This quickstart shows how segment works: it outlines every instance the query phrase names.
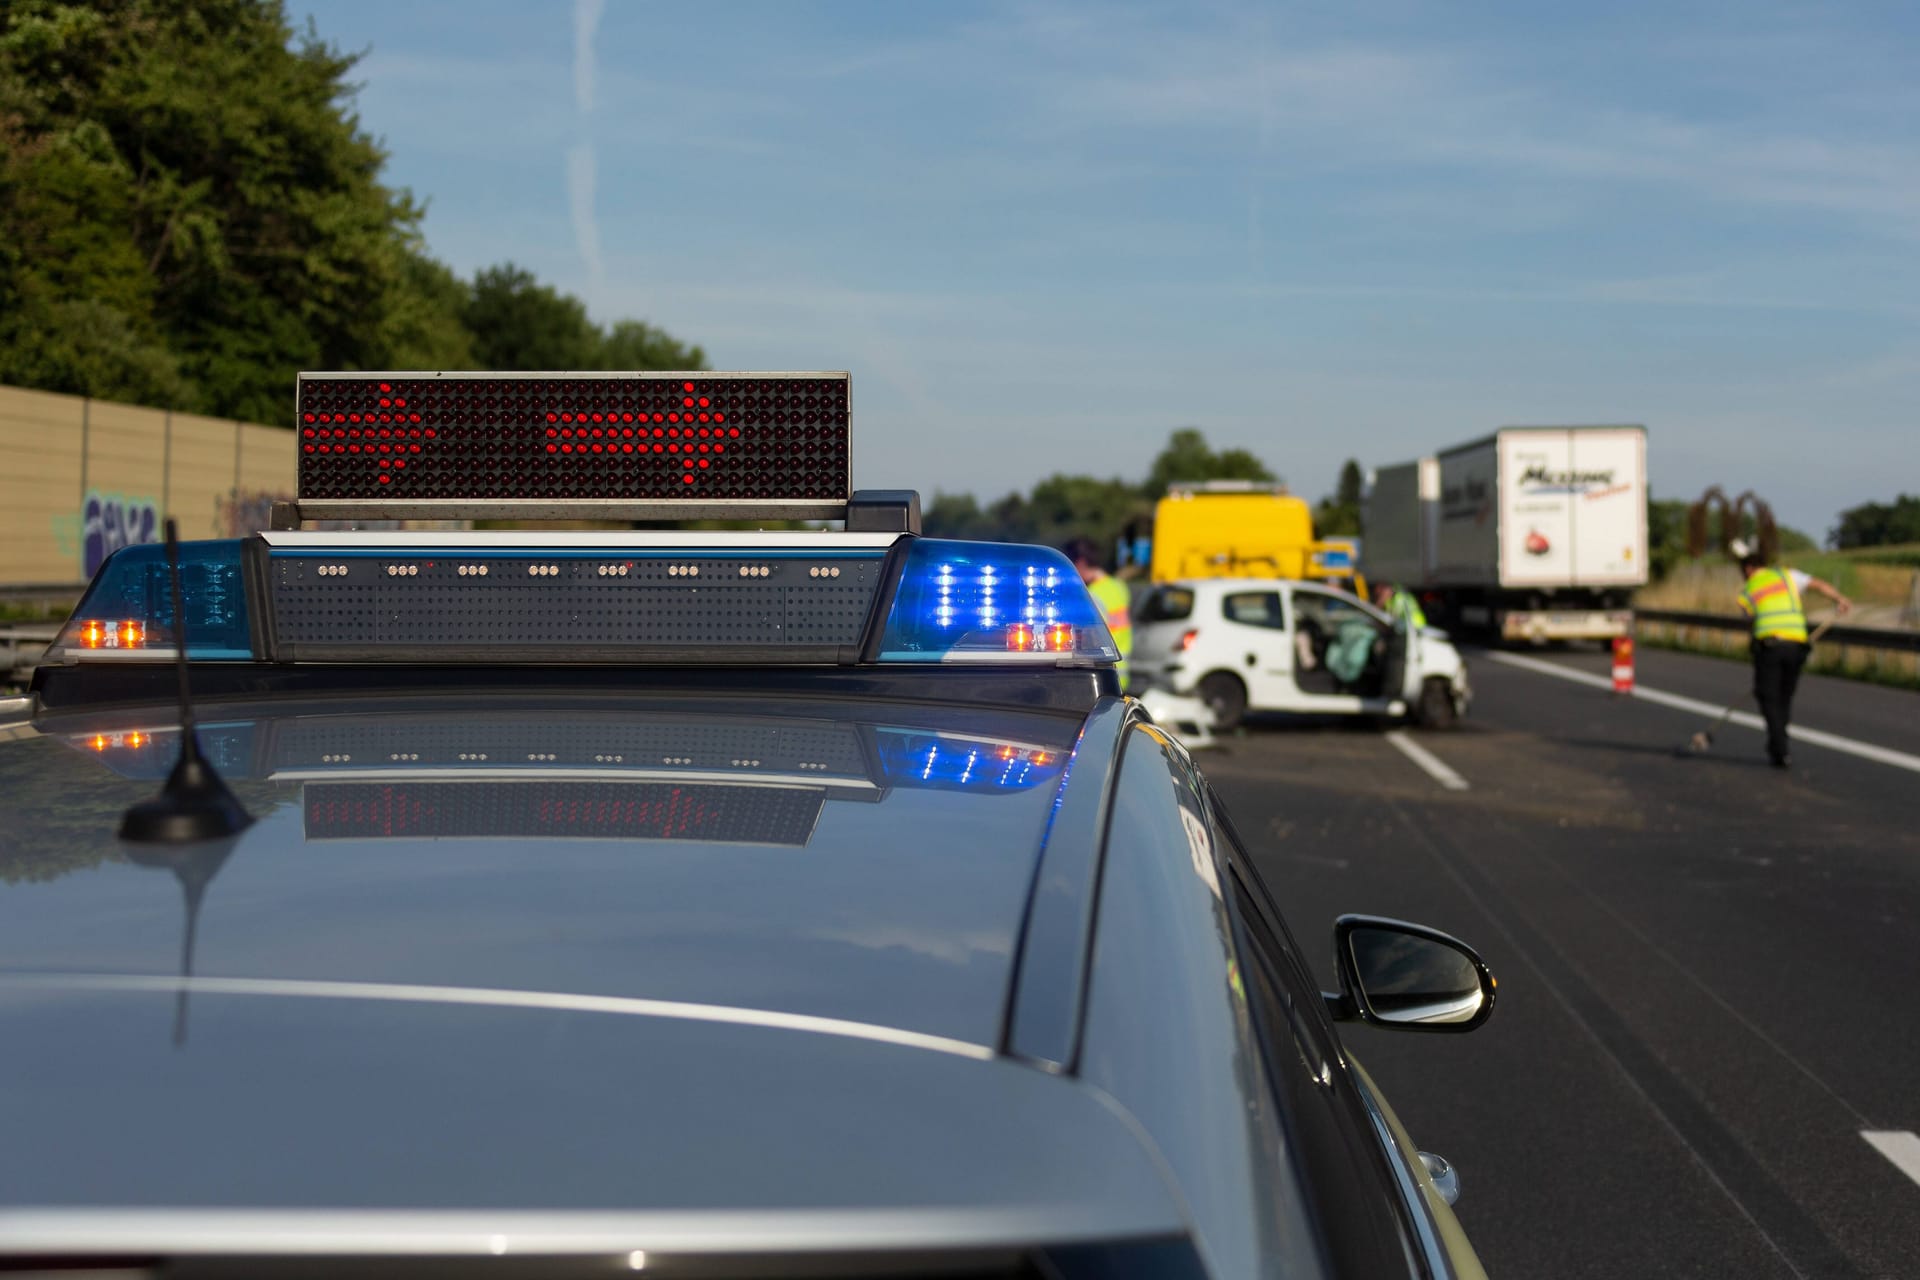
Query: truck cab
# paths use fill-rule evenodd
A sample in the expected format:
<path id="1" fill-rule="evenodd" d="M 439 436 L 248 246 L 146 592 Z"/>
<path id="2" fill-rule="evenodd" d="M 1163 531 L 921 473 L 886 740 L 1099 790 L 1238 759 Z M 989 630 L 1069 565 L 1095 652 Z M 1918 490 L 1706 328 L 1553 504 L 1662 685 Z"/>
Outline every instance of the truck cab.
<path id="1" fill-rule="evenodd" d="M 1450 725 L 1466 710 L 1471 694 L 1463 659 L 1446 634 L 1434 628 L 1410 628 L 1352 594 L 1326 583 L 1274 578 L 1187 579 L 1153 585 L 1136 601 L 1132 676 L 1137 687 L 1197 696 L 1210 706 L 1216 729 L 1232 729 L 1250 712 L 1403 717 L 1434 727 Z"/>
<path id="2" fill-rule="evenodd" d="M 1316 538 L 1310 505 L 1280 485 L 1225 480 L 1176 485 L 1155 505 L 1150 537 L 1129 536 L 1128 545 L 1149 541 L 1145 559 L 1152 583 L 1259 575 L 1281 578 L 1326 581 L 1364 596 L 1367 587 L 1358 572 L 1358 554 L 1352 540 Z"/>

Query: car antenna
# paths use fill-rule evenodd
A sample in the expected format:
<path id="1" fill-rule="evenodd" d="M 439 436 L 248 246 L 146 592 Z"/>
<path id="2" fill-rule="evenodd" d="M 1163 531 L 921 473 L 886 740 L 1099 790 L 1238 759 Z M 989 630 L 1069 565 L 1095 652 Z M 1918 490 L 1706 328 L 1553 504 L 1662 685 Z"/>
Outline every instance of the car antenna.
<path id="1" fill-rule="evenodd" d="M 187 657 L 186 617 L 183 606 L 176 521 L 168 517 L 165 526 L 166 549 L 174 619 L 174 641 L 180 705 L 180 753 L 159 795 L 128 807 L 122 818 L 119 833 L 121 840 L 141 844 L 178 845 L 214 840 L 238 834 L 254 821 L 202 753 L 195 728 L 190 698 Z"/>

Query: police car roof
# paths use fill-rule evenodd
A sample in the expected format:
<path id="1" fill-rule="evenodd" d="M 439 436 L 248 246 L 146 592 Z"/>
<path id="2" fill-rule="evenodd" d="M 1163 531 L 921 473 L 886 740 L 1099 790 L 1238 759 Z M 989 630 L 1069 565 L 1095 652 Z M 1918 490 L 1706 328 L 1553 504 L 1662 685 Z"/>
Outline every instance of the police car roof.
<path id="1" fill-rule="evenodd" d="M 0 746 L 0 779 L 21 802 L 0 869 L 0 1002 L 11 1043 L 37 1048 L 0 1058 L 0 1093 L 42 1096 L 50 1078 L 75 1102 L 16 1114 L 16 1138 L 45 1157 L 0 1166 L 0 1203 L 85 1208 L 622 1208 L 844 1209 L 874 1216 L 913 1205 L 957 1242 L 1136 1236 L 1178 1229 L 1179 1217 L 1144 1150 L 1085 1089 L 1005 1054 L 1030 893 L 1084 721 L 1078 716 L 818 699 L 548 696 L 511 701 L 460 695 L 331 705 L 227 705 L 205 718 L 202 739 L 258 821 L 229 845 L 183 854 L 144 852 L 111 839 L 118 810 L 149 793 L 177 747 L 170 715 L 42 716 L 37 733 Z"/>

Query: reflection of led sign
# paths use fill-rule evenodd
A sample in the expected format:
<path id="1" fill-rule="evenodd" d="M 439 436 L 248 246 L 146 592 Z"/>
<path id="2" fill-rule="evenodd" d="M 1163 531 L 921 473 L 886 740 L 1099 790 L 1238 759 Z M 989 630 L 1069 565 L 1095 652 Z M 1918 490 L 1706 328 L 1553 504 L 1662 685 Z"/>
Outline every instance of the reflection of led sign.
<path id="1" fill-rule="evenodd" d="M 804 845 L 813 833 L 825 794 L 824 789 L 774 786 L 681 784 L 668 782 L 586 782 L 544 779 L 519 781 L 434 781 L 309 783 L 304 790 L 305 828 L 309 840 L 409 838 L 599 838 Z"/>

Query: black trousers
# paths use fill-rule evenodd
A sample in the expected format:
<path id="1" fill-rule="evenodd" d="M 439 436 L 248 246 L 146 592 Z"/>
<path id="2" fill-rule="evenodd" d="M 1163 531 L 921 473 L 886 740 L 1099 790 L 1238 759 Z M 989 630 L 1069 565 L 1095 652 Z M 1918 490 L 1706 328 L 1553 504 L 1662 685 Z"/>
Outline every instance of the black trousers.
<path id="1" fill-rule="evenodd" d="M 1775 640 L 1755 640 L 1752 650 L 1754 670 L 1754 693 L 1766 724 L 1768 755 L 1778 763 L 1788 756 L 1788 730 L 1791 704 L 1801 671 L 1810 653 L 1810 646 L 1803 642 Z"/>

